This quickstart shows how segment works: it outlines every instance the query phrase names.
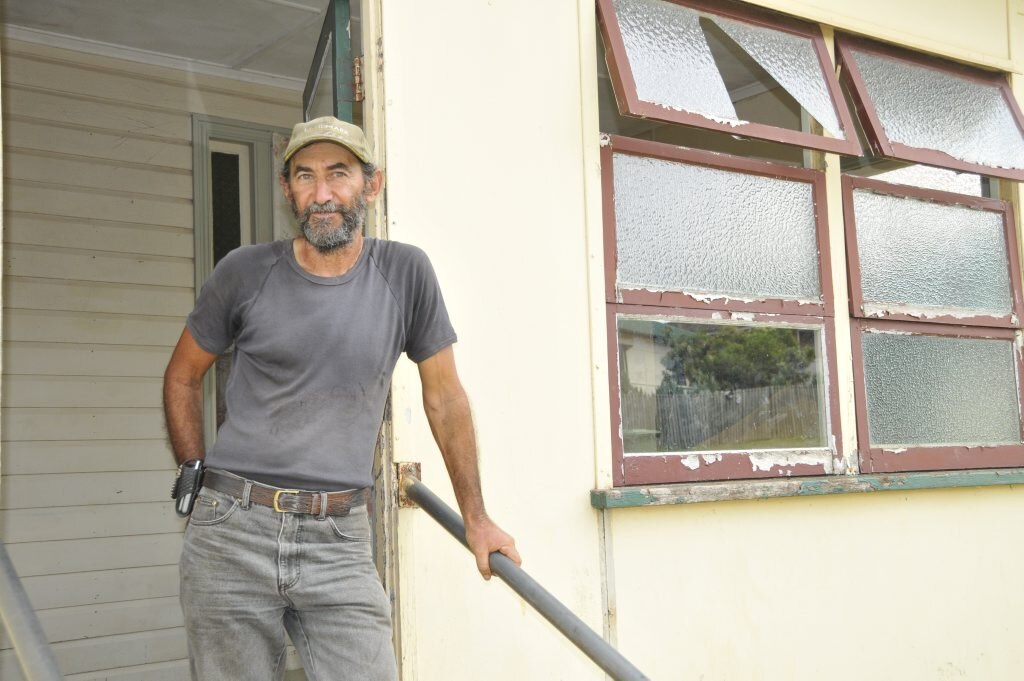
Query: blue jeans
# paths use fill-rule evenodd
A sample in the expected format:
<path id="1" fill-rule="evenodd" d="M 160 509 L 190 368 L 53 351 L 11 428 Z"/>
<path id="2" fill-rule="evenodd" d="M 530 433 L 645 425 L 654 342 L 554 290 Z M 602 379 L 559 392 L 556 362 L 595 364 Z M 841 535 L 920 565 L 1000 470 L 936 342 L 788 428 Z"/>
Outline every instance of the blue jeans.
<path id="1" fill-rule="evenodd" d="M 277 681 L 283 678 L 287 630 L 300 656 L 308 681 L 396 681 L 397 675 L 392 640 L 390 605 L 372 561 L 369 541 L 370 531 L 366 505 L 351 509 L 349 516 L 320 519 L 310 515 L 283 513 L 255 504 L 244 505 L 241 500 L 215 490 L 205 489 L 199 495 L 186 530 L 180 564 L 182 604 L 188 638 L 192 678 L 204 681 Z"/>

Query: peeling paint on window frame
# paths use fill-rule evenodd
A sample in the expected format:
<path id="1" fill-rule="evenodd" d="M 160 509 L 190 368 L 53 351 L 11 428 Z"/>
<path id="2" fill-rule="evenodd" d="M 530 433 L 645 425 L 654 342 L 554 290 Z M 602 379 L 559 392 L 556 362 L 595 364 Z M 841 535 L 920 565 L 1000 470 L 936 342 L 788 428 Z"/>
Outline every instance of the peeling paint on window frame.
<path id="1" fill-rule="evenodd" d="M 999 469 L 852 475 L 771 480 L 751 480 L 641 486 L 591 490 L 591 506 L 601 510 L 727 501 L 755 500 L 790 497 L 826 496 L 853 493 L 888 492 L 904 493 L 910 491 L 974 487 L 1017 485 L 1024 484 L 1024 468 L 1004 468 Z"/>
<path id="2" fill-rule="evenodd" d="M 1024 316 L 1024 297 L 1022 293 L 1021 273 L 1017 248 L 1018 241 L 1013 206 L 1005 201 L 897 184 L 844 174 L 842 181 L 842 196 L 844 213 L 850 305 L 851 317 L 866 319 L 876 319 L 1001 328 L 1018 328 Z M 858 189 L 896 197 L 931 201 L 939 204 L 965 206 L 973 209 L 993 212 L 1002 215 L 1004 243 L 1006 247 L 1008 274 L 1011 292 L 1012 313 L 1000 316 L 973 314 L 967 311 L 912 310 L 877 302 L 865 303 L 862 288 L 861 268 L 856 230 L 856 218 L 853 193 Z"/>
<path id="3" fill-rule="evenodd" d="M 850 473 L 842 447 L 832 279 L 824 172 L 612 135 L 603 137 L 601 148 L 609 385 L 613 463 L 613 484 L 617 487 L 632 485 L 829 475 Z M 649 318 L 663 317 L 713 323 L 741 322 L 821 328 L 827 446 L 821 448 L 684 452 L 677 453 L 625 454 L 621 428 L 621 399 L 619 387 L 618 315 L 633 315 Z M 617 267 L 616 225 L 614 197 L 614 154 L 628 154 L 811 183 L 818 252 L 818 272 L 822 295 L 819 302 L 805 302 L 775 299 L 751 300 L 708 296 L 677 291 L 619 290 L 616 283 Z"/>
<path id="4" fill-rule="evenodd" d="M 760 9 L 724 2 L 707 2 L 703 0 L 664 0 L 692 9 L 736 20 L 745 23 L 810 39 L 818 59 L 824 81 L 845 139 L 841 139 L 754 122 L 721 120 L 695 112 L 674 109 L 640 99 L 613 4 L 613 0 L 597 0 L 598 22 L 605 41 L 609 73 L 621 114 L 720 131 L 733 135 L 766 140 L 811 149 L 857 156 L 862 153 L 853 119 L 841 90 L 835 69 L 819 25 Z"/>
<path id="5" fill-rule="evenodd" d="M 614 486 L 771 478 L 777 479 L 798 476 L 815 476 L 847 473 L 842 447 L 842 433 L 839 418 L 839 393 L 835 347 L 836 343 L 833 317 L 733 312 L 719 310 L 609 303 L 607 307 L 607 325 L 610 411 L 613 464 L 613 482 Z M 760 450 L 702 450 L 689 452 L 625 453 L 623 440 L 619 366 L 618 319 L 623 316 L 674 321 L 726 324 L 733 321 L 749 326 L 756 324 L 816 329 L 821 331 L 825 429 L 828 443 L 825 447 Z"/>
<path id="6" fill-rule="evenodd" d="M 822 171 L 783 165 L 720 153 L 675 146 L 664 143 L 610 135 L 601 149 L 606 284 L 605 288 L 606 302 L 614 303 L 776 314 L 833 316 L 832 277 L 825 177 Z M 807 301 L 768 298 L 754 299 L 690 291 L 654 291 L 646 289 L 618 289 L 616 280 L 617 250 L 614 196 L 614 154 L 626 154 L 718 169 L 807 183 L 811 185 L 818 252 L 818 270 L 821 300 Z"/>
<path id="7" fill-rule="evenodd" d="M 864 52 L 887 59 L 903 61 L 910 64 L 938 70 L 957 77 L 998 88 L 1017 126 L 1024 133 L 1024 115 L 1010 88 L 1006 74 L 988 71 L 917 52 L 848 35 L 837 33 L 835 37 L 836 57 L 839 65 L 840 81 L 850 94 L 854 107 L 860 119 L 865 136 L 874 153 L 885 157 L 973 173 L 1024 181 L 1024 169 L 1003 168 L 962 160 L 938 150 L 904 145 L 890 140 L 885 131 L 875 106 L 868 93 L 863 76 L 852 55 L 852 51 Z"/>
<path id="8" fill-rule="evenodd" d="M 920 471 L 938 471 L 1024 467 L 1024 365 L 1024 354 L 1022 350 L 1022 331 L 1014 328 L 985 328 L 936 323 L 861 319 L 853 318 L 851 322 L 851 337 L 854 371 L 855 406 L 857 419 L 857 438 L 861 472 L 866 474 Z M 961 445 L 939 446 L 874 447 L 870 444 L 864 359 L 861 337 L 863 331 L 917 335 L 929 335 L 962 338 L 1009 340 L 1013 342 L 1017 390 L 1019 429 L 1022 443 L 997 445 Z"/>

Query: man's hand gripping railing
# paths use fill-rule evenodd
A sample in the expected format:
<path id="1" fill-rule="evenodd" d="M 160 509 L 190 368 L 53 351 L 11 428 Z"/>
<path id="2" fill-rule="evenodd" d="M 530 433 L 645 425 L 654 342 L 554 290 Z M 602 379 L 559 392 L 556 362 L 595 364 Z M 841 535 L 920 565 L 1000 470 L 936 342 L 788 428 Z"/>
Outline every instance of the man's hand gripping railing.
<path id="1" fill-rule="evenodd" d="M 556 598 L 510 559 L 499 552 L 492 552 L 490 556 L 490 565 L 492 573 L 498 576 L 602 669 L 616 681 L 650 681 L 647 677 L 612 646 L 589 627 Z M 401 476 L 400 483 L 404 495 L 414 502 L 468 549 L 463 521 L 458 514 L 441 500 L 413 475 L 406 473 Z"/>

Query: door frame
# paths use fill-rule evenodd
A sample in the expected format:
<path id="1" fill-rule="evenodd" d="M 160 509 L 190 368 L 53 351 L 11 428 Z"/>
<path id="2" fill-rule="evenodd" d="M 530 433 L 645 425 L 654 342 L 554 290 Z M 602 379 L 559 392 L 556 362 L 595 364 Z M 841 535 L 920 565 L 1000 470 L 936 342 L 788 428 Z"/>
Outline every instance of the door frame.
<path id="1" fill-rule="evenodd" d="M 302 102 L 303 117 L 308 120 L 311 105 L 325 71 L 324 60 L 333 57 L 332 102 L 336 118 L 352 121 L 355 116 L 353 58 L 358 57 L 362 59 L 363 99 L 359 102 L 360 124 L 370 144 L 376 165 L 386 173 L 385 104 L 382 62 L 383 58 L 383 0 L 330 0 L 329 7 L 310 66 Z M 398 538 L 399 504 L 392 425 L 391 399 L 389 394 L 374 459 L 373 540 L 372 552 L 377 569 L 392 606 L 393 643 L 401 679 L 403 675 L 401 598 L 399 591 L 399 561 Z M 380 239 L 388 239 L 386 211 L 388 187 L 386 182 L 378 201 L 371 204 L 365 229 L 366 235 Z M 353 22 L 352 3 L 357 3 L 362 54 L 355 54 L 349 32 Z"/>
<path id="2" fill-rule="evenodd" d="M 192 156 L 195 294 L 197 298 L 203 284 L 213 271 L 213 229 L 211 191 L 211 142 L 220 141 L 248 146 L 250 189 L 249 193 L 251 222 L 251 244 L 274 241 L 274 193 L 277 189 L 277 166 L 273 151 L 274 134 L 288 136 L 291 132 L 286 129 L 231 120 L 200 114 L 192 114 Z M 216 397 L 212 372 L 207 372 L 203 386 L 204 431 L 207 450 L 212 447 L 216 434 Z"/>

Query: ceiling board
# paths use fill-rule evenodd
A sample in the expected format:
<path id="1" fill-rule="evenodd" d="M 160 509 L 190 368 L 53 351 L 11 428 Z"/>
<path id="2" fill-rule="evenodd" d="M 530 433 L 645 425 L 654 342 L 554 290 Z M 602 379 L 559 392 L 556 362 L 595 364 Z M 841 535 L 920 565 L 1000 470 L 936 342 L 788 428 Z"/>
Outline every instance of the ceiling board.
<path id="1" fill-rule="evenodd" d="M 218 66 L 228 70 L 263 73 L 275 76 L 302 80 L 306 77 L 329 0 L 69 0 L 1 0 L 0 19 L 5 24 L 110 46 L 121 47 Z"/>

